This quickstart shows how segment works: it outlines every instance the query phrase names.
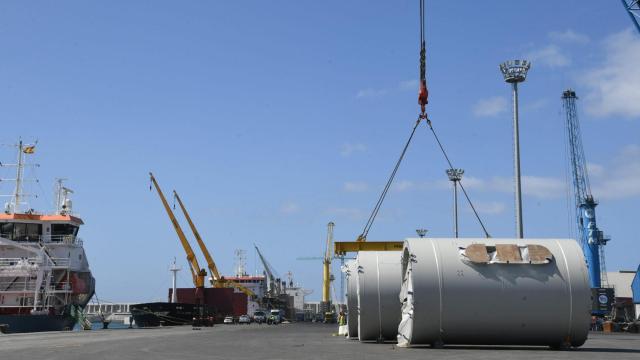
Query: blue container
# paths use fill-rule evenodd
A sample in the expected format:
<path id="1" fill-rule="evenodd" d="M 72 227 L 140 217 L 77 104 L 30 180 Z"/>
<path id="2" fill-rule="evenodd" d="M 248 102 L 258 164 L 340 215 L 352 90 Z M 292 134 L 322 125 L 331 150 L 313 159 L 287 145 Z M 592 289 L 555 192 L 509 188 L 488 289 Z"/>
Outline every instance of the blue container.
<path id="1" fill-rule="evenodd" d="M 640 264 L 631 285 L 632 290 L 633 302 L 636 304 L 640 304 Z"/>

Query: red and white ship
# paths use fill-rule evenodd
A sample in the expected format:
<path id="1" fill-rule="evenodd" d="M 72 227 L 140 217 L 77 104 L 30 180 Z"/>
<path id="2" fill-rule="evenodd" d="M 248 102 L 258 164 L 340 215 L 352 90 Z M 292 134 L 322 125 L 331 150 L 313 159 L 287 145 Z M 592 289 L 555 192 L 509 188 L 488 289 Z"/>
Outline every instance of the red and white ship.
<path id="1" fill-rule="evenodd" d="M 83 246 L 83 242 L 78 236 L 79 228 L 83 225 L 83 221 L 73 213 L 70 195 L 74 192 L 64 186 L 62 180 L 58 180 L 56 191 L 56 210 L 50 214 L 43 214 L 29 208 L 25 200 L 27 195 L 23 194 L 24 168 L 32 165 L 25 163 L 25 158 L 34 152 L 35 146 L 25 145 L 19 141 L 18 147 L 17 164 L 1 164 L 2 167 L 15 167 L 16 179 L 1 179 L 15 181 L 15 189 L 0 216 L 0 330 L 7 333 L 70 330 L 82 317 L 84 308 L 94 294 L 95 282 L 90 270 Z"/>

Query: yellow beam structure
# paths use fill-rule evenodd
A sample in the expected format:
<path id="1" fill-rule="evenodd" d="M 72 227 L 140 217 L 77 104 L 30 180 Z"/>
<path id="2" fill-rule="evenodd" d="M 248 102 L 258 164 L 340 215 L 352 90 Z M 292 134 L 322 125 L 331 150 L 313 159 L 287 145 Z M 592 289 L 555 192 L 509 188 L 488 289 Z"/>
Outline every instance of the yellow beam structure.
<path id="1" fill-rule="evenodd" d="M 387 241 L 377 242 L 365 241 L 367 242 L 359 241 L 352 241 L 350 242 L 334 242 L 334 253 L 337 255 L 343 255 L 349 252 L 370 251 L 401 251 L 403 248 L 404 241 Z"/>

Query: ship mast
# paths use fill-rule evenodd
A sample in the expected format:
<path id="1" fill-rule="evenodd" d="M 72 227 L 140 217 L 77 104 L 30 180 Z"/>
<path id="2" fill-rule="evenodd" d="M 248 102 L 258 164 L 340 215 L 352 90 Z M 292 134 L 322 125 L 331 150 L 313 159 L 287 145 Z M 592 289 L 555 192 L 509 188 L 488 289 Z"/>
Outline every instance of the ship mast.
<path id="1" fill-rule="evenodd" d="M 0 167 L 11 167 L 15 166 L 16 168 L 15 178 L 7 179 L 0 179 L 0 181 L 15 181 L 15 187 L 13 193 L 9 195 L 0 195 L 4 197 L 10 197 L 10 201 L 5 204 L 4 213 L 9 214 L 22 213 L 22 205 L 27 203 L 23 199 L 33 195 L 25 194 L 23 193 L 24 187 L 24 168 L 27 166 L 33 166 L 37 168 L 38 164 L 27 164 L 26 161 L 25 155 L 34 153 L 37 142 L 33 144 L 26 144 L 21 140 L 19 140 L 18 144 L 14 145 L 18 149 L 17 163 L 13 164 L 6 164 L 0 163 Z"/>
<path id="2" fill-rule="evenodd" d="M 24 167 L 23 148 L 23 143 L 20 139 L 18 146 L 18 160 L 16 172 L 16 182 L 14 194 L 13 198 L 13 202 L 11 205 L 11 212 L 15 213 L 20 211 L 20 199 L 22 192 L 23 171 Z"/>

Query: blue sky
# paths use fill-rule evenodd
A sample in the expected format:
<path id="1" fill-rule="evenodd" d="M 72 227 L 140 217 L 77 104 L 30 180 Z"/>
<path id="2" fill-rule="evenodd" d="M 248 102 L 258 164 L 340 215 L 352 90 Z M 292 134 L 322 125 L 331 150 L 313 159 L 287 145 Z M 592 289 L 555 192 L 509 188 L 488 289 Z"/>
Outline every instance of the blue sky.
<path id="1" fill-rule="evenodd" d="M 37 209 L 51 209 L 53 178 L 68 177 L 76 208 L 86 223 L 81 232 L 98 286 L 98 296 L 106 300 L 135 301 L 164 298 L 171 279 L 167 269 L 174 255 L 185 269 L 180 276 L 181 286 L 190 284 L 184 254 L 155 193 L 149 191 L 148 171 L 153 170 L 166 193 L 177 189 L 224 274 L 233 272 L 234 249 L 246 249 L 248 270 L 255 271 L 254 243 L 258 244 L 281 275 L 293 271 L 295 281 L 314 291 L 310 299 L 320 298 L 321 262 L 295 260 L 301 256 L 321 256 L 328 221 L 334 221 L 337 240 L 353 240 L 360 232 L 415 120 L 418 67 L 418 1 L 255 1 L 19 2 L 0 3 L 0 113 L 3 143 L 14 143 L 18 137 L 40 140 L 37 155 L 40 198 L 32 203 Z M 526 58 L 534 63 L 521 90 L 521 138 L 524 185 L 524 228 L 526 237 L 567 237 L 575 235 L 575 224 L 568 214 L 564 123 L 559 96 L 569 86 L 576 90 L 586 152 L 601 228 L 613 238 L 606 251 L 609 270 L 634 269 L 640 261 L 638 239 L 632 218 L 640 193 L 640 71 L 635 64 L 640 56 L 640 38 L 618 1 L 511 2 L 491 1 L 427 1 L 429 114 L 456 167 L 465 168 L 464 182 L 493 237 L 514 236 L 509 88 L 502 80 L 497 65 L 507 59 Z M 420 128 L 370 236 L 369 240 L 400 240 L 425 227 L 431 236 L 451 236 L 451 191 L 444 172 L 447 167 L 427 127 Z M 461 207 L 461 235 L 479 237 L 482 233 L 465 205 Z M 15 155 L 5 147 L 1 156 L 6 160 Z M 6 182 L 0 191 L 11 192 Z"/>

